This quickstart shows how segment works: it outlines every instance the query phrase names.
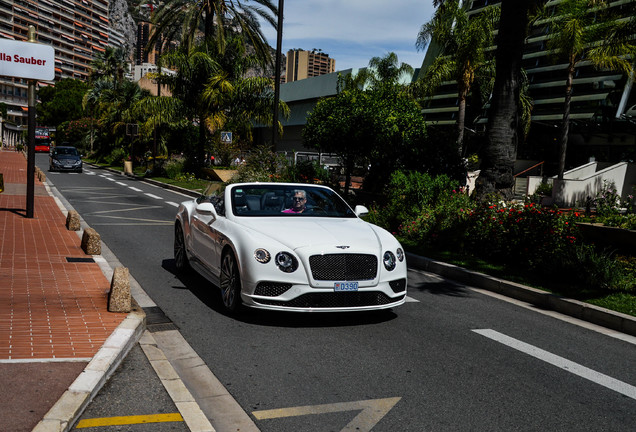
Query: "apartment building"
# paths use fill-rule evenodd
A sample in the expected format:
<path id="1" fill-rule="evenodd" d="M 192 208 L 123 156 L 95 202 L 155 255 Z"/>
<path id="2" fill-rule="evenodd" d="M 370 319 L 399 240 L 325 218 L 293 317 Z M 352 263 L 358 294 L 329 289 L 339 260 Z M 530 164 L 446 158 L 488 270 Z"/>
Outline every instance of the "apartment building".
<path id="1" fill-rule="evenodd" d="M 582 162 L 593 156 L 598 159 L 614 160 L 632 156 L 636 158 L 636 110 L 636 92 L 632 92 L 632 82 L 619 72 L 594 68 L 590 62 L 583 61 L 578 65 L 574 79 L 571 109 L 570 145 L 577 148 L 568 154 L 573 163 Z M 546 47 L 550 29 L 540 21 L 531 28 L 526 41 L 523 57 L 523 65 L 529 81 L 529 94 L 533 101 L 531 133 L 526 142 L 520 144 L 518 152 L 520 158 L 542 159 L 556 151 L 555 139 L 558 135 L 558 125 L 562 122 L 567 64 L 556 63 Z M 445 82 L 427 103 L 423 111 L 430 126 L 455 125 L 458 112 L 458 96 L 455 82 Z M 485 131 L 488 105 L 480 105 L 474 101 L 467 111 L 467 128 L 477 133 Z M 636 15 L 636 0 L 609 1 L 612 11 L 624 20 Z M 475 0 L 469 3 L 469 14 L 477 14 L 486 6 L 500 3 L 502 0 Z M 419 78 L 423 77 L 427 67 L 438 53 L 437 47 L 431 43 L 424 60 Z M 561 0 L 548 0 L 547 7 L 554 7 Z"/>
<path id="2" fill-rule="evenodd" d="M 55 80 L 66 78 L 87 80 L 91 63 L 97 54 L 104 51 L 108 45 L 121 46 L 124 42 L 124 37 L 109 28 L 109 0 L 0 0 L 0 37 L 20 41 L 27 41 L 29 25 L 35 26 L 37 42 L 54 46 L 55 52 Z M 19 126 L 27 124 L 27 84 L 26 80 L 16 78 L 0 77 L 0 102 L 8 104 L 8 121 Z M 38 85 L 48 85 L 45 81 Z"/>
<path id="3" fill-rule="evenodd" d="M 287 52 L 286 65 L 285 82 L 291 82 L 335 72 L 335 59 L 329 58 L 329 55 L 318 50 L 307 51 L 298 49 L 294 49 Z"/>

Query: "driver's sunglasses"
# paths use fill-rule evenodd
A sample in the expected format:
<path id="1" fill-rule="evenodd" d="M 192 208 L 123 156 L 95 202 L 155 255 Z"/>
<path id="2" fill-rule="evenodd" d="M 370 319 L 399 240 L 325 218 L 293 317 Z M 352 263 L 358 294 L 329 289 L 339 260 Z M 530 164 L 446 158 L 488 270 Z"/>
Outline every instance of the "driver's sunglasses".
<path id="1" fill-rule="evenodd" d="M 298 201 L 298 202 L 306 200 L 304 199 L 306 198 L 298 197 L 293 197 L 293 199 L 292 197 L 293 201 Z"/>

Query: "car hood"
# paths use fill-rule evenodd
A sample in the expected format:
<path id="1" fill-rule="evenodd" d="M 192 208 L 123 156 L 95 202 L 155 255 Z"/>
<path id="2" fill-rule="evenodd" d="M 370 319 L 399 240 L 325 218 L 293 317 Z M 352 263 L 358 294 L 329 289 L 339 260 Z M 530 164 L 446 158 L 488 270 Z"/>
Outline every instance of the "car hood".
<path id="1" fill-rule="evenodd" d="M 56 155 L 52 157 L 54 158 L 52 159 L 63 160 L 61 159 L 70 160 L 80 160 L 80 157 L 75 155 Z"/>
<path id="2" fill-rule="evenodd" d="M 340 246 L 347 246 L 351 249 L 373 251 L 380 249 L 380 241 L 371 224 L 365 222 L 357 218 L 314 218 L 300 217 L 295 220 L 292 216 L 282 218 L 253 218 L 239 222 L 239 224 L 264 235 L 284 245 L 292 250 L 310 246 L 315 248 L 323 245 L 331 247 Z"/>

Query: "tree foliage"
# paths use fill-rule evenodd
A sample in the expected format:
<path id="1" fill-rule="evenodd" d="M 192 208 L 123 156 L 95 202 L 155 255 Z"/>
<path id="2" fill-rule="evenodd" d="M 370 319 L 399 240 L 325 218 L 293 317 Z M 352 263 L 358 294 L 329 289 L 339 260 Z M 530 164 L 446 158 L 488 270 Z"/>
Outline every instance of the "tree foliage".
<path id="1" fill-rule="evenodd" d="M 439 50 L 439 54 L 433 62 L 426 70 L 423 77 L 413 87 L 414 93 L 420 97 L 430 97 L 439 86 L 445 81 L 454 80 L 457 84 L 458 99 L 457 140 L 458 153 L 462 153 L 463 147 L 467 98 L 478 75 L 491 73 L 492 68 L 488 61 L 487 50 L 493 43 L 493 31 L 499 17 L 499 6 L 490 6 L 476 16 L 469 16 L 467 12 L 468 2 L 461 0 L 446 0 L 438 2 L 440 5 L 430 21 L 422 25 L 417 38 L 416 46 L 421 49 L 427 48 L 429 43 L 435 43 Z"/>
<path id="2" fill-rule="evenodd" d="M 55 127 L 66 121 L 77 120 L 84 116 L 82 101 L 89 87 L 86 83 L 80 80 L 72 79 L 61 79 L 55 86 L 41 87 L 38 92 L 38 97 L 41 102 L 37 105 L 38 123 L 44 125 Z"/>
<path id="3" fill-rule="evenodd" d="M 554 5 L 546 5 L 536 18 L 551 29 L 547 42 L 548 46 L 555 54 L 555 61 L 567 64 L 565 77 L 566 81 L 563 117 L 561 128 L 558 178 L 562 179 L 564 175 L 569 129 L 570 110 L 574 77 L 576 69 L 585 60 L 598 68 L 614 70 L 628 74 L 632 73 L 632 65 L 633 57 L 636 53 L 636 45 L 633 38 L 634 19 L 626 21 L 620 20 L 612 14 L 609 3 L 601 0 L 565 0 Z"/>

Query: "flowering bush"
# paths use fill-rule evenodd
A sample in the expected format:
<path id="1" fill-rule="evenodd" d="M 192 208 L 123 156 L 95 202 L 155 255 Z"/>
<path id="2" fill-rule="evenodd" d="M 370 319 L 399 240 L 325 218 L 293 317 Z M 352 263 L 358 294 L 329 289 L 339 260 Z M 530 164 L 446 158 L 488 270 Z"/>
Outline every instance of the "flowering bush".
<path id="1" fill-rule="evenodd" d="M 468 215 L 465 236 L 465 247 L 479 256 L 492 257 L 503 262 L 528 264 L 531 268 L 540 268 L 545 269 L 554 267 L 563 256 L 571 253 L 579 240 L 578 228 L 575 223 L 581 216 L 578 212 L 564 213 L 555 209 L 541 208 L 532 203 L 523 205 L 501 204 L 486 204 L 478 207 Z"/>

